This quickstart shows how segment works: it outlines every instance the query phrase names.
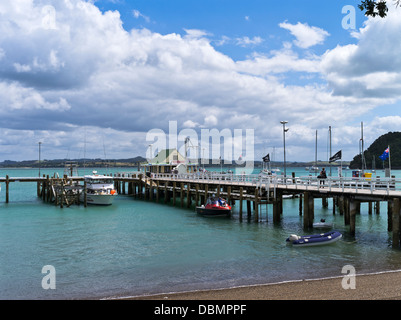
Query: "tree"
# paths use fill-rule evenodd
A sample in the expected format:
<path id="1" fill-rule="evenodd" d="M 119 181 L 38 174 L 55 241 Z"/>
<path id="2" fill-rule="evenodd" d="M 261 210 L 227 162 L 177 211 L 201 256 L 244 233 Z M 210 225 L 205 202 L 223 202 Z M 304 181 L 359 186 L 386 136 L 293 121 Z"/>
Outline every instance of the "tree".
<path id="1" fill-rule="evenodd" d="M 380 169 L 382 167 L 388 167 L 389 163 L 389 159 L 383 161 L 379 156 L 383 154 L 384 151 L 389 145 L 391 150 L 391 165 L 393 169 L 397 168 L 401 168 L 401 132 L 388 132 L 375 140 L 364 153 L 365 162 L 368 169 L 373 168 L 373 160 L 375 165 L 376 169 Z M 362 163 L 360 153 L 353 158 L 350 164 L 350 168 L 355 169 L 362 169 Z"/>
<path id="2" fill-rule="evenodd" d="M 370 0 L 363 0 L 358 6 L 358 7 L 361 11 L 365 11 L 365 15 L 374 17 L 379 16 L 382 18 L 386 17 L 388 10 L 387 4 L 386 1 L 382 0 L 378 1 Z M 398 7 L 400 4 L 401 0 L 394 0 L 396 6 Z"/>
<path id="3" fill-rule="evenodd" d="M 383 18 L 387 15 L 388 9 L 386 2 L 382 0 L 378 1 L 370 0 L 363 0 L 358 6 L 358 7 L 361 11 L 365 11 L 365 15 L 368 16 L 376 17 L 377 15 Z"/>

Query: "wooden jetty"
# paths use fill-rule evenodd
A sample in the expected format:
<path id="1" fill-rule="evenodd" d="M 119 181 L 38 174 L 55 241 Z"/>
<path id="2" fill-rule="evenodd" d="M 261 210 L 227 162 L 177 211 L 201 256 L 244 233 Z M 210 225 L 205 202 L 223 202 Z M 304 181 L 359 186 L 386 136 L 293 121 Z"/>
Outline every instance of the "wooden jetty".
<path id="1" fill-rule="evenodd" d="M 200 173 L 177 174 L 153 173 L 148 175 L 137 173 L 116 173 L 113 177 L 118 194 L 128 194 L 138 198 L 188 207 L 205 203 L 207 197 L 213 194 L 224 197 L 231 204 L 237 203 L 240 221 L 244 218 L 245 212 L 248 220 L 260 221 L 262 217 L 262 205 L 272 205 L 273 223 L 279 223 L 283 218 L 283 199 L 290 196 L 299 197 L 299 213 L 303 218 L 303 226 L 307 229 L 313 227 L 315 199 L 321 199 L 323 208 L 328 206 L 328 199 L 332 199 L 333 207 L 333 215 L 337 212 L 344 217 L 344 222 L 349 228 L 350 235 L 355 235 L 356 223 L 356 215 L 360 213 L 361 203 L 368 203 L 369 215 L 374 211 L 379 215 L 381 202 L 387 202 L 388 222 L 388 231 L 392 231 L 394 247 L 401 247 L 401 218 L 401 179 L 389 178 L 329 178 L 322 180 L 314 176 L 302 177 L 288 177 L 278 176 L 242 175 L 211 173 L 206 174 Z M 84 177 L 70 177 L 66 175 L 62 177 L 10 177 L 0 178 L 0 183 L 5 183 L 5 201 L 9 203 L 9 184 L 15 182 L 37 182 L 37 195 L 45 201 L 61 207 L 79 204 L 78 190 L 85 190 L 85 185 L 80 184 L 84 181 Z M 266 221 L 269 214 L 266 209 Z"/>
<path id="2" fill-rule="evenodd" d="M 54 203 L 62 208 L 65 206 L 69 207 L 73 204 L 79 204 L 79 192 L 85 189 L 85 184 L 80 186 L 79 182 L 84 181 L 83 177 L 69 177 L 65 175 L 61 178 L 57 176 L 50 177 L 43 175 L 43 177 L 9 177 L 8 175 L 4 178 L 0 178 L 0 182 L 5 183 L 5 202 L 9 204 L 10 196 L 10 183 L 17 182 L 29 182 L 37 184 L 37 196 L 45 202 Z M 85 207 L 86 203 L 84 203 Z"/>
<path id="3" fill-rule="evenodd" d="M 238 202 L 239 206 L 238 210 L 240 221 L 245 213 L 244 203 L 246 206 L 247 218 L 256 221 L 260 220 L 261 206 L 265 204 L 272 204 L 273 223 L 280 223 L 283 216 L 283 199 L 288 196 L 299 197 L 299 213 L 303 218 L 303 224 L 306 229 L 313 227 L 315 199 L 321 199 L 323 207 L 328 207 L 328 199 L 332 199 L 333 207 L 333 215 L 337 212 L 344 217 L 344 222 L 349 228 L 350 235 L 355 235 L 356 223 L 356 215 L 360 213 L 361 203 L 368 203 L 369 213 L 380 214 L 380 202 L 387 202 L 388 222 L 388 231 L 393 231 L 393 246 L 401 247 L 400 225 L 401 203 L 401 179 L 389 178 L 364 178 L 344 177 L 321 179 L 313 176 L 295 177 L 294 173 L 291 177 L 275 176 L 241 175 L 212 173 L 206 174 L 197 173 L 187 174 L 175 174 L 154 173 L 149 176 L 136 173 L 120 173 L 114 175 L 115 186 L 119 194 L 128 194 L 141 198 L 160 202 L 161 196 L 166 204 L 172 201 L 174 206 L 178 202 L 181 207 L 205 203 L 205 199 L 213 194 L 223 196 L 230 203 Z"/>

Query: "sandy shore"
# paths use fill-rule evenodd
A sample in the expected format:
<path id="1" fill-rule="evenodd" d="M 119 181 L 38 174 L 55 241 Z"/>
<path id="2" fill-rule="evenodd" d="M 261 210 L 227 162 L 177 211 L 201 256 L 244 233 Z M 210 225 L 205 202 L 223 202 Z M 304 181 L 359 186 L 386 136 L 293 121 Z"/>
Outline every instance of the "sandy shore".
<path id="1" fill-rule="evenodd" d="M 377 300 L 384 299 L 401 300 L 401 271 L 364 275 L 358 275 L 354 277 L 355 283 L 355 289 L 348 289 L 346 290 L 342 287 L 343 277 L 315 280 L 310 280 L 262 285 L 248 286 L 224 289 L 186 292 L 135 297 L 128 298 L 135 300 Z M 349 280 L 347 283 L 352 284 Z"/>

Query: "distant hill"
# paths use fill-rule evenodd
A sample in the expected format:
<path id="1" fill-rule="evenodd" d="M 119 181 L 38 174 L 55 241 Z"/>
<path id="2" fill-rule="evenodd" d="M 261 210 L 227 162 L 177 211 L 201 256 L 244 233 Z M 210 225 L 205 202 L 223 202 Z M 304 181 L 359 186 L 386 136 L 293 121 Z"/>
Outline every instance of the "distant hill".
<path id="1" fill-rule="evenodd" d="M 49 168 L 64 167 L 67 160 L 68 161 L 75 161 L 79 166 L 94 167 L 136 167 L 139 163 L 146 162 L 146 159 L 140 156 L 134 158 L 124 159 L 116 159 L 104 160 L 99 158 L 97 159 L 69 159 L 41 160 L 39 165 L 39 160 L 28 160 L 18 161 L 6 160 L 0 163 L 0 168 L 8 168 L 12 167 L 17 168 L 27 167 L 38 168 L 38 167 L 45 168 Z"/>
<path id="2" fill-rule="evenodd" d="M 7 160 L 0 162 L 0 168 L 55 168 L 64 167 L 67 161 L 76 161 L 79 167 L 136 167 L 140 164 L 147 163 L 147 159 L 140 156 L 136 156 L 138 157 L 126 159 L 112 159 L 106 160 L 98 158 L 96 159 L 69 159 L 41 160 L 40 166 L 38 160 L 25 160 L 21 161 Z M 295 162 L 287 161 L 287 167 L 309 167 L 314 165 L 314 162 Z M 214 160 L 210 159 L 206 167 L 221 167 L 219 160 Z M 318 167 L 329 166 L 329 162 L 319 160 L 317 163 Z M 242 167 L 241 165 L 237 165 L 234 160 L 231 164 L 224 164 L 223 160 L 223 167 Z M 254 168 L 262 168 L 264 162 L 258 161 L 254 161 Z M 283 162 L 271 162 L 271 167 L 283 167 Z M 342 165 L 348 165 L 348 162 L 344 161 L 343 160 Z M 339 165 L 339 163 L 332 163 L 333 166 Z M 244 162 L 242 166 L 246 166 Z M 196 160 L 192 161 L 196 163 Z"/>
<path id="3" fill-rule="evenodd" d="M 401 169 L 401 132 L 390 132 L 381 136 L 374 141 L 364 153 L 365 160 L 367 169 L 372 169 L 373 158 L 375 163 L 375 168 L 379 169 L 383 168 L 383 161 L 378 157 L 383 154 L 384 150 L 390 145 L 391 169 Z M 350 169 L 361 169 L 362 167 L 361 155 L 357 154 L 353 159 L 350 164 Z M 388 158 L 384 163 L 385 168 L 388 168 L 389 164 Z"/>

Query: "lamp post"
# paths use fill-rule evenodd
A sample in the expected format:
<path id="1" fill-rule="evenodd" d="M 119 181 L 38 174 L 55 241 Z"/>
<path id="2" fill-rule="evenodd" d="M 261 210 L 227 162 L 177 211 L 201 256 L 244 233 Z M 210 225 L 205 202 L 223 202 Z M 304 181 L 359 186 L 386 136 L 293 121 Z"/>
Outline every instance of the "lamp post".
<path id="1" fill-rule="evenodd" d="M 151 163 L 152 157 L 153 159 L 152 148 L 153 144 L 149 144 L 148 147 L 149 145 L 150 154 L 149 155 L 149 159 L 151 159 L 147 162 Z"/>
<path id="2" fill-rule="evenodd" d="M 283 126 L 283 137 L 284 153 L 284 177 L 286 177 L 286 158 L 285 141 L 285 133 L 290 129 L 286 128 L 288 129 L 285 128 L 285 124 L 289 122 L 287 121 L 280 121 L 280 122 Z"/>
<path id="3" fill-rule="evenodd" d="M 206 148 L 203 147 L 202 150 L 202 158 L 203 168 L 203 172 L 205 172 L 205 158 L 204 153 Z"/>
<path id="4" fill-rule="evenodd" d="M 39 150 L 39 162 L 38 160 L 39 167 L 39 178 L 41 175 L 40 168 L 41 154 L 41 146 L 42 142 L 38 142 Z"/>

